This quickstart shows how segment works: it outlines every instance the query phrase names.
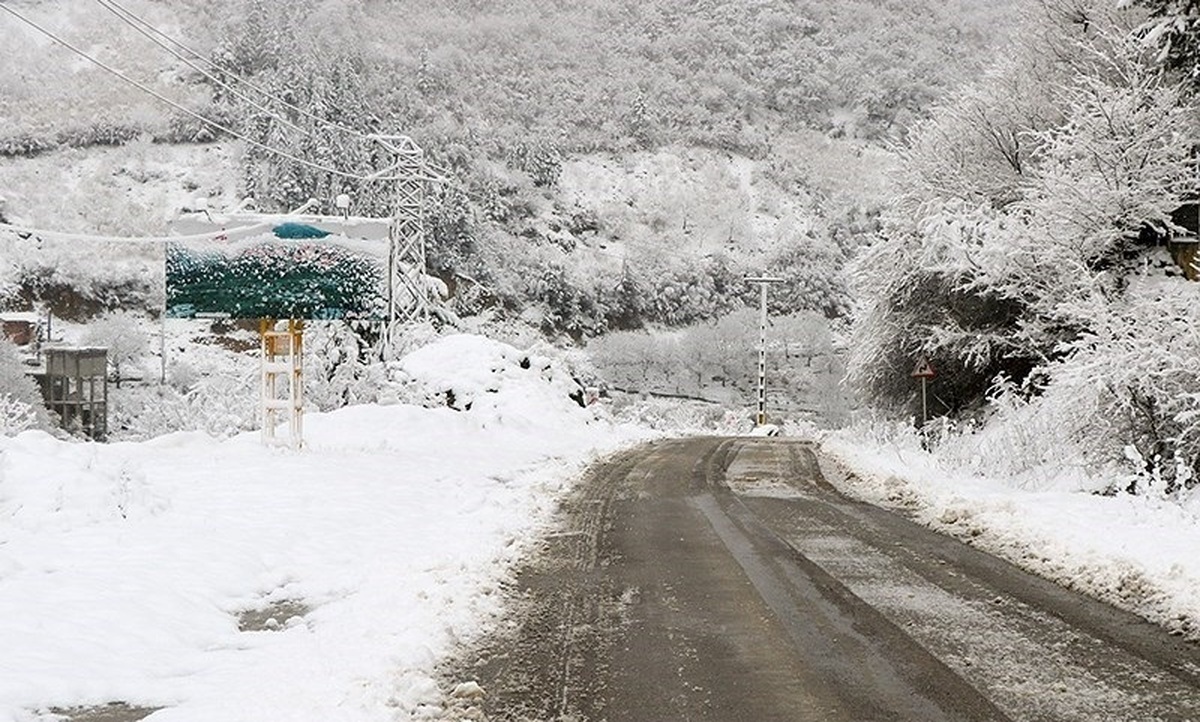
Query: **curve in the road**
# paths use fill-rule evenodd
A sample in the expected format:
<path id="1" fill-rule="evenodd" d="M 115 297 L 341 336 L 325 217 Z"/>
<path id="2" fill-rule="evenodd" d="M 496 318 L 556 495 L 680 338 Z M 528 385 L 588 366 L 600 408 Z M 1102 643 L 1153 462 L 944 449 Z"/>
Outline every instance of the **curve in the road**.
<path id="1" fill-rule="evenodd" d="M 824 481 L 811 446 L 782 439 L 685 439 L 642 446 L 594 468 L 563 509 L 562 527 L 518 576 L 510 623 L 447 674 L 478 679 L 488 693 L 479 712 L 489 720 L 613 721 L 718 720 L 921 721 L 958 720 L 1093 720 L 1142 722 L 1200 720 L 1200 657 L 1195 648 L 1134 617 L 1047 583 L 963 544 L 930 532 L 892 513 L 845 499 Z"/>

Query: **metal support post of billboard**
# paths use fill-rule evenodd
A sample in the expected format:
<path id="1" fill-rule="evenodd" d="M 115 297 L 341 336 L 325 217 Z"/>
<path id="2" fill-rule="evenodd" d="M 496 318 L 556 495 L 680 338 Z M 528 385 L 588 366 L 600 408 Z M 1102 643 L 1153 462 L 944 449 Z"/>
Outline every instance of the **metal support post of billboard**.
<path id="1" fill-rule="evenodd" d="M 382 340 L 385 358 L 393 346 L 393 336 L 401 324 L 426 319 L 429 312 L 429 290 L 426 281 L 426 254 L 424 222 L 426 170 L 423 150 L 408 136 L 374 135 L 373 139 L 395 158 L 394 165 L 382 172 L 397 176 L 395 206 L 389 233 L 388 275 L 387 282 L 387 317 Z"/>
<path id="2" fill-rule="evenodd" d="M 303 366 L 302 362 L 303 320 L 289 319 L 285 329 L 279 329 L 274 319 L 261 319 L 260 325 L 261 359 L 260 410 L 261 431 L 263 444 L 273 446 L 287 445 L 298 450 L 303 444 Z M 280 414 L 286 414 L 288 426 L 288 435 L 285 440 L 277 435 L 277 429 L 281 422 Z M 281 381 L 287 385 L 286 395 L 281 394 Z"/>
<path id="3" fill-rule="evenodd" d="M 759 345 L 756 426 L 760 427 L 766 424 L 765 404 L 766 386 L 766 337 L 767 315 L 767 289 L 770 284 L 782 283 L 784 279 L 772 277 L 750 277 L 745 280 L 750 283 L 757 283 L 760 287 L 760 334 Z"/>

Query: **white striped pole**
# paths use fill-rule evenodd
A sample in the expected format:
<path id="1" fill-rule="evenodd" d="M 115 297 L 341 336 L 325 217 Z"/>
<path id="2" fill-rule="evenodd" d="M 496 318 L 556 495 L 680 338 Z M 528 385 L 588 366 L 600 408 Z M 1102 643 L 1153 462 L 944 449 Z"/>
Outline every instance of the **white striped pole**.
<path id="1" fill-rule="evenodd" d="M 765 406 L 766 390 L 766 337 L 767 315 L 767 289 L 769 284 L 776 283 L 783 283 L 783 278 L 765 277 L 750 277 L 745 280 L 750 283 L 758 283 L 760 287 L 760 328 L 759 351 L 756 426 L 763 426 L 766 422 Z"/>

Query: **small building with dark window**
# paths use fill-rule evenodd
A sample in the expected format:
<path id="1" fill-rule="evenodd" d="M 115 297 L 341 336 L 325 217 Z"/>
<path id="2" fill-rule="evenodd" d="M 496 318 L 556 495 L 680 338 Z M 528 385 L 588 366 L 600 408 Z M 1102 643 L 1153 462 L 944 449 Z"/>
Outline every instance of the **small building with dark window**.
<path id="1" fill-rule="evenodd" d="M 62 427 L 71 433 L 79 433 L 93 440 L 104 441 L 107 434 L 107 348 L 43 348 L 45 363 L 44 372 L 36 375 L 47 408 L 56 414 Z"/>

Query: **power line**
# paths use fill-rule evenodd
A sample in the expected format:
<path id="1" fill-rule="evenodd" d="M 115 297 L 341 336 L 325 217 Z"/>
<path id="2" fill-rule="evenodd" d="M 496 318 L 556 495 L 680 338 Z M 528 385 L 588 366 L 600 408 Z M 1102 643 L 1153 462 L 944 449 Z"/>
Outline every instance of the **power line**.
<path id="1" fill-rule="evenodd" d="M 368 139 L 371 135 L 321 117 L 293 104 L 244 78 L 236 72 L 217 63 L 193 48 L 173 38 L 125 7 L 116 0 L 96 0 L 103 6 L 129 22 L 128 18 L 145 28 L 144 34 L 148 32 L 158 36 L 170 44 L 182 50 L 206 65 L 228 76 L 234 81 L 244 85 L 265 98 L 323 125 L 357 137 Z M 230 87 L 222 81 L 217 81 L 226 88 Z"/>
<path id="2" fill-rule="evenodd" d="M 255 108 L 308 136 L 315 137 L 314 133 L 291 122 L 267 108 L 256 103 L 229 83 L 197 65 L 167 44 L 180 48 L 188 54 L 234 81 L 244 85 L 265 98 L 325 126 L 365 140 L 376 140 L 378 135 L 363 132 L 323 118 L 295 105 L 246 79 L 236 72 L 213 61 L 202 53 L 173 38 L 115 0 L 96 0 L 96 2 L 163 49 L 219 86 L 244 99 Z M 445 185 L 455 185 L 466 194 L 475 196 L 470 190 L 449 180 L 450 174 L 447 170 L 425 160 L 425 171 L 434 171 L 433 175 L 412 178 Z M 377 174 L 367 174 L 362 180 L 378 180 Z M 166 44 L 152 36 L 159 36 Z"/>
<path id="3" fill-rule="evenodd" d="M 26 240 L 31 238 L 83 242 L 98 242 L 124 244 L 155 244 L 211 240 L 220 235 L 229 240 L 234 240 L 266 231 L 277 225 L 279 221 L 271 221 L 209 232 L 182 236 L 160 236 L 118 237 L 72 233 L 4 223 L 0 223 L 0 232 L 7 232 Z M 575 253 L 592 253 L 618 260 L 628 260 L 633 255 L 662 255 L 676 260 L 689 261 L 703 261 L 711 255 L 690 255 L 683 251 L 651 246 L 629 248 L 624 254 L 618 250 L 581 245 Z"/>
<path id="4" fill-rule="evenodd" d="M 142 35 L 189 67 L 205 76 L 212 82 L 244 100 L 256 109 L 307 136 L 315 136 L 312 132 L 295 124 L 268 108 L 259 104 L 247 95 L 194 62 L 154 36 L 163 34 L 146 21 L 115 3 L 107 0 L 94 0 L 99 4 Z"/>
<path id="5" fill-rule="evenodd" d="M 166 97 L 142 83 L 129 77 L 123 73 L 75 46 L 59 36 L 21 14 L 6 3 L 0 2 L 0 9 L 8 13 L 81 57 L 166 104 L 218 130 L 277 156 L 325 173 L 358 181 L 388 181 L 409 180 L 404 176 L 365 176 L 340 170 L 309 161 L 248 137 L 216 121 L 210 119 Z"/>

